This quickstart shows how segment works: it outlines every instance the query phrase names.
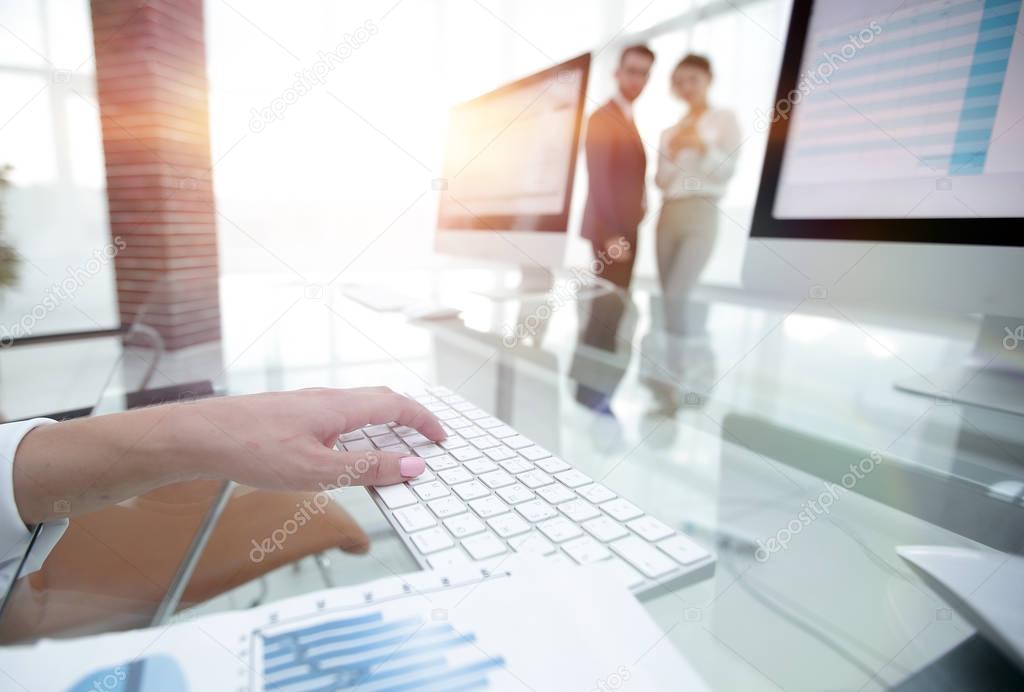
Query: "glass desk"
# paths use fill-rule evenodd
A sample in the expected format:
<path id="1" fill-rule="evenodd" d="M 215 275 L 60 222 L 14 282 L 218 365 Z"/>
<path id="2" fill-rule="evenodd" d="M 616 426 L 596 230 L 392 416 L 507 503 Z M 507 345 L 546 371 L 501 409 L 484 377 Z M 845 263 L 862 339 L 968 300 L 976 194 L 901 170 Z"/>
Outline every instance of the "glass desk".
<path id="1" fill-rule="evenodd" d="M 410 322 L 400 314 L 376 312 L 346 299 L 341 288 L 268 277 L 226 277 L 222 286 L 223 339 L 218 343 L 166 356 L 154 376 L 155 386 L 209 379 L 219 392 L 235 394 L 316 386 L 347 387 L 385 384 L 400 392 L 444 384 L 717 553 L 715 576 L 644 602 L 666 635 L 660 643 L 675 646 L 715 689 L 854 690 L 909 686 L 975 639 L 973 629 L 925 586 L 894 552 L 900 545 L 929 544 L 1024 552 L 1024 427 L 1018 417 L 898 392 L 892 382 L 957 362 L 971 350 L 971 323 L 952 323 L 921 332 L 847 320 L 821 304 L 819 316 L 792 313 L 793 306 L 750 305 L 737 300 L 711 299 L 669 309 L 641 286 L 630 296 L 559 283 L 547 298 L 497 303 L 464 289 L 488 276 L 469 270 L 459 273 L 366 277 L 366 281 L 399 281 L 464 312 L 456 319 Z M 177 486 L 74 521 L 43 570 L 21 581 L 0 629 L 7 641 L 144 626 L 151 620 L 220 486 L 211 483 Z M 181 618 L 249 606 L 308 591 L 412 571 L 417 566 L 361 488 L 346 489 L 323 517 L 290 537 L 283 550 L 254 560 L 252 543 L 278 529 L 307 495 L 234 489 L 183 594 Z M 146 360 L 126 352 L 107 400 L 116 409 L 118 383 L 133 382 Z"/>

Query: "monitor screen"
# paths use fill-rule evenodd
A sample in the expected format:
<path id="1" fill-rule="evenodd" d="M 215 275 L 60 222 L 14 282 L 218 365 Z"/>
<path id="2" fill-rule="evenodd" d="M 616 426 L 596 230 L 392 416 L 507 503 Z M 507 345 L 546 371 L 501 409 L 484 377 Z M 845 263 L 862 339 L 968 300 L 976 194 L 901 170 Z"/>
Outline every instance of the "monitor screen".
<path id="1" fill-rule="evenodd" d="M 766 177 L 777 177 L 770 215 L 776 219 L 935 219 L 1024 217 L 1024 33 L 1020 0 L 817 0 L 810 2 L 796 0 L 788 50 L 800 44 L 798 56 L 788 55 L 778 99 L 771 113 L 772 136 L 782 134 L 780 167 L 775 171 L 766 165 Z M 854 236 L 874 232 L 862 225 Z"/>
<path id="2" fill-rule="evenodd" d="M 573 183 L 590 58 L 587 54 L 512 83 L 451 108 L 443 164 L 438 224 L 440 228 L 455 229 L 547 231 L 566 232 Z"/>

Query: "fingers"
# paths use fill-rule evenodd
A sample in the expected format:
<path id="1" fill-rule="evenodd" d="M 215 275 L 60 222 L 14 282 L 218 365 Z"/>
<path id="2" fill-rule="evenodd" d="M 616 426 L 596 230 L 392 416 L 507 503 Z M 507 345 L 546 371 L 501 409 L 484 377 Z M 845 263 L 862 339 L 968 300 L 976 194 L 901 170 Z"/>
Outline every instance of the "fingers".
<path id="1" fill-rule="evenodd" d="M 356 400 L 346 399 L 347 414 L 346 419 L 347 427 L 352 430 L 370 424 L 379 424 L 393 422 L 415 429 L 431 440 L 438 441 L 446 439 L 446 433 L 438 420 L 431 412 L 418 402 L 393 392 L 385 391 L 358 395 Z M 351 396 L 342 393 L 342 396 Z"/>
<path id="2" fill-rule="evenodd" d="M 378 451 L 364 452 L 341 452 L 325 449 L 323 463 L 325 477 L 336 472 L 336 477 L 329 477 L 322 481 L 322 486 L 331 489 L 359 485 L 364 486 L 389 485 L 405 481 L 420 475 L 425 469 L 425 463 L 423 459 L 406 454 L 388 453 Z"/>
<path id="3" fill-rule="evenodd" d="M 354 554 L 365 554 L 370 548 L 370 538 L 358 523 L 354 520 L 350 514 L 339 505 L 334 503 L 330 512 L 325 515 L 327 520 L 338 533 L 338 547 L 344 552 Z"/>

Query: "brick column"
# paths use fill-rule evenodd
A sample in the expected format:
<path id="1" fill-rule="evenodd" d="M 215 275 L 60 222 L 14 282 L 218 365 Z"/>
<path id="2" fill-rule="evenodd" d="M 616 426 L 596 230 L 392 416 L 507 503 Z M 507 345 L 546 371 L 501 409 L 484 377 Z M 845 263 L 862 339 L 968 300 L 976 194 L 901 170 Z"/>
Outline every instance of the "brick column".
<path id="1" fill-rule="evenodd" d="M 174 349 L 219 339 L 220 323 L 215 207 L 212 188 L 202 0 L 91 0 L 98 91 L 106 169 L 111 235 L 124 243 L 114 260 L 121 321 L 126 325 L 141 315 L 141 320 L 161 332 L 169 348 Z"/>

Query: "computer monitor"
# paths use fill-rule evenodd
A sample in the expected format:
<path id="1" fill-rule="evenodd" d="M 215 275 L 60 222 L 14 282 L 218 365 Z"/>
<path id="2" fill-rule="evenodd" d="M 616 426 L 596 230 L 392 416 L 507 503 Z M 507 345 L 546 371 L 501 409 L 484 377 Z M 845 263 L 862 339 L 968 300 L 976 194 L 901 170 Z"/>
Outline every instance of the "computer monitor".
<path id="1" fill-rule="evenodd" d="M 744 287 L 760 293 L 800 296 L 844 317 L 864 308 L 905 316 L 972 313 L 984 315 L 972 361 L 940 373 L 921 373 L 898 387 L 939 397 L 1024 413 L 1024 232 L 1024 53 L 1021 0 L 863 0 L 794 0 L 776 101 L 768 116 L 769 140 L 743 275 Z"/>
<path id="2" fill-rule="evenodd" d="M 522 290 L 541 289 L 550 284 L 550 268 L 558 268 L 563 261 L 590 61 L 590 54 L 583 55 L 503 86 L 452 108 L 443 160 L 436 245 L 439 252 L 520 265 L 523 273 Z"/>

